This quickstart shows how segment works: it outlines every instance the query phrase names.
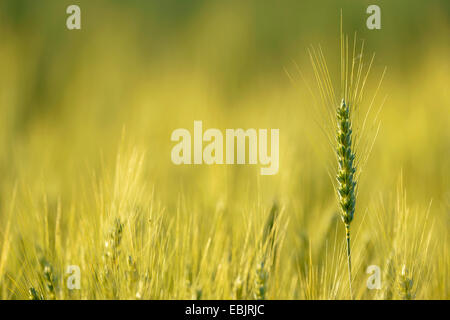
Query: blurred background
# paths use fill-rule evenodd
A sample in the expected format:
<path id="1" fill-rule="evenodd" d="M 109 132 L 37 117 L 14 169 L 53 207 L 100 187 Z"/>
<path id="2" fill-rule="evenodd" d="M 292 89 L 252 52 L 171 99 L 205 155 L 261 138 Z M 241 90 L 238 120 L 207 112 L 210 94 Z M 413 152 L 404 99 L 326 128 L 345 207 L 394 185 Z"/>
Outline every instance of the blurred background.
<path id="1" fill-rule="evenodd" d="M 449 226 L 450 180 L 450 121 L 449 112 L 450 2 L 445 0 L 348 1 L 324 0 L 311 1 L 173 0 L 157 1 L 121 0 L 69 1 L 1 0 L 0 5 L 0 207 L 0 220 L 4 221 L 14 185 L 19 187 L 17 211 L 25 212 L 24 199 L 61 199 L 63 208 L 84 197 L 85 187 L 93 177 L 114 167 L 119 146 L 123 143 L 135 146 L 145 151 L 143 175 L 169 213 L 175 208 L 181 191 L 201 208 L 211 208 L 221 201 L 238 210 L 256 198 L 269 206 L 275 198 L 288 207 L 296 232 L 314 224 L 306 214 L 317 217 L 324 208 L 335 208 L 333 190 L 327 172 L 327 146 L 310 112 L 311 102 L 297 68 L 302 69 L 307 83 L 314 80 L 307 51 L 310 45 L 321 45 L 334 78 L 338 79 L 340 10 L 343 10 L 344 31 L 365 40 L 367 53 L 377 52 L 367 86 L 368 97 L 374 92 L 384 68 L 388 70 L 376 101 L 378 105 L 387 97 L 380 118 L 383 123 L 361 180 L 358 204 L 362 213 L 377 198 L 390 198 L 401 173 L 410 202 L 425 208 L 432 202 L 431 213 L 444 235 Z M 179 127 L 193 130 L 193 120 L 202 120 L 204 128 L 280 128 L 280 167 L 278 175 L 261 177 L 256 166 L 174 166 L 170 160 L 171 132 Z M 66 30 L 66 7 L 75 3 L 81 7 L 81 30 Z M 371 3 L 381 6 L 381 30 L 368 30 L 366 9 Z M 355 224 L 363 223 L 358 215 Z"/>
<path id="2" fill-rule="evenodd" d="M 388 97 L 382 113 L 382 127 L 368 170 L 378 172 L 370 181 L 387 185 L 402 168 L 406 177 L 415 177 L 409 184 L 425 199 L 448 200 L 449 118 L 448 73 L 450 4 L 446 1 L 376 1 L 382 11 L 382 30 L 367 30 L 366 25 L 368 1 L 172 1 L 11 1 L 3 0 L 0 5 L 0 86 L 1 130 L 0 134 L 2 185 L 8 188 L 18 176 L 30 174 L 41 180 L 43 174 L 55 191 L 73 183 L 69 177 L 86 165 L 98 160 L 101 151 L 113 160 L 123 128 L 149 151 L 148 164 L 154 168 L 170 168 L 170 172 L 155 170 L 156 179 L 178 179 L 193 170 L 172 166 L 170 162 L 170 132 L 181 127 L 192 129 L 193 120 L 204 120 L 204 128 L 280 128 L 282 142 L 280 176 L 298 166 L 298 158 L 316 163 L 309 141 L 298 134 L 303 130 L 311 133 L 312 122 L 305 112 L 310 102 L 298 96 L 305 90 L 287 77 L 299 78 L 295 63 L 314 81 L 308 72 L 311 68 L 306 49 L 311 45 L 321 45 L 330 64 L 331 72 L 338 76 L 340 8 L 344 17 L 344 30 L 352 36 L 355 31 L 366 43 L 366 53 L 376 52 L 372 79 L 367 86 L 377 86 L 381 69 L 387 66 L 387 74 L 380 95 Z M 82 29 L 70 31 L 66 27 L 66 8 L 71 4 L 80 5 L 82 13 Z M 282 153 L 296 152 L 296 159 L 288 155 Z"/>

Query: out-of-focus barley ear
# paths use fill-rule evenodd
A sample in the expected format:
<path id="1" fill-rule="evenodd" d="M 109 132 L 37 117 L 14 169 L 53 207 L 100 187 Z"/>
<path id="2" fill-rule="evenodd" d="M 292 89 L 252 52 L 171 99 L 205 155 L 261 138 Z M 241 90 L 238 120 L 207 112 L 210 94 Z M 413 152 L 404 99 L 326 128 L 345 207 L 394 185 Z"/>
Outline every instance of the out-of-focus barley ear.
<path id="1" fill-rule="evenodd" d="M 274 201 L 266 221 L 263 231 L 262 241 L 263 243 L 269 241 L 270 241 L 270 246 L 273 247 L 273 244 L 275 240 L 273 234 L 273 232 L 278 215 L 279 211 L 278 205 L 276 201 Z"/>
<path id="2" fill-rule="evenodd" d="M 295 256 L 297 266 L 299 271 L 303 278 L 307 276 L 308 269 L 308 266 L 306 262 L 308 259 L 310 244 L 310 240 L 308 235 L 305 231 L 301 231 L 303 232 L 298 233 L 298 249 Z M 324 245 L 324 252 L 326 248 Z"/>
<path id="3" fill-rule="evenodd" d="M 45 281 L 45 286 L 48 296 L 48 298 L 52 300 L 56 299 L 55 284 L 55 279 L 51 266 L 47 265 L 46 265 L 43 272 Z"/>
<path id="4" fill-rule="evenodd" d="M 142 299 L 143 291 L 144 281 L 142 280 L 140 280 L 138 284 L 135 296 L 138 300 Z"/>
<path id="5" fill-rule="evenodd" d="M 234 282 L 233 286 L 232 295 L 232 299 L 237 300 L 241 300 L 243 297 L 243 286 L 244 284 L 240 276 L 238 276 Z"/>
<path id="6" fill-rule="evenodd" d="M 201 288 L 195 288 L 192 293 L 192 300 L 201 300 L 202 298 L 202 296 L 203 292 Z"/>
<path id="7" fill-rule="evenodd" d="M 393 291 L 392 288 L 395 283 L 396 274 L 394 262 L 394 257 L 393 259 L 394 254 L 392 250 L 384 265 L 383 272 L 383 277 L 382 275 L 383 283 L 382 290 L 380 290 L 378 295 L 377 295 L 379 299 L 387 300 L 391 300 L 393 295 Z"/>
<path id="8" fill-rule="evenodd" d="M 129 290 L 132 290 L 135 286 L 139 278 L 139 274 L 138 272 L 136 263 L 130 255 L 129 254 L 127 261 L 127 267 L 126 276 Z"/>
<path id="9" fill-rule="evenodd" d="M 412 300 L 416 297 L 415 296 L 413 292 L 413 285 L 414 283 L 411 275 L 409 271 L 406 267 L 406 265 L 403 265 L 400 273 L 398 276 L 398 292 L 401 299 L 406 300 Z"/>
<path id="10" fill-rule="evenodd" d="M 150 280 L 150 277 L 148 271 L 139 276 L 139 281 L 137 286 L 136 293 L 135 295 L 136 299 L 143 299 L 144 294 Z"/>
<path id="11" fill-rule="evenodd" d="M 256 270 L 255 285 L 254 298 L 257 300 L 265 300 L 266 296 L 267 288 L 268 277 L 268 273 L 265 268 L 264 262 L 261 262 L 257 264 Z"/>
<path id="12" fill-rule="evenodd" d="M 28 291 L 29 295 L 29 300 L 44 300 L 44 298 L 34 287 L 30 287 Z"/>
<path id="13" fill-rule="evenodd" d="M 255 277 L 254 298 L 258 300 L 264 300 L 266 296 L 269 275 L 269 271 L 274 266 L 277 252 L 277 244 L 276 242 L 279 219 L 279 208 L 277 202 L 274 200 L 263 229 L 260 244 L 260 253 L 261 255 L 256 266 Z"/>
<path id="14" fill-rule="evenodd" d="M 116 218 L 113 225 L 108 234 L 107 242 L 106 240 L 105 244 L 106 256 L 110 261 L 114 265 L 116 265 L 118 258 L 120 254 L 120 247 L 124 225 L 119 218 Z"/>

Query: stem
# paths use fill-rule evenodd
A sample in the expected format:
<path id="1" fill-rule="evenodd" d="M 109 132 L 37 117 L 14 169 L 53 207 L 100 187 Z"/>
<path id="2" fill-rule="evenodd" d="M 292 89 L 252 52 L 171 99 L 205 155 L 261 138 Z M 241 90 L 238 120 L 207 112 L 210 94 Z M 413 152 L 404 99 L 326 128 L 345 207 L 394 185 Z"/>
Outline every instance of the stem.
<path id="1" fill-rule="evenodd" d="M 350 238 L 350 226 L 349 224 L 345 224 L 346 231 L 347 253 L 348 271 L 349 276 L 349 280 L 350 296 L 351 300 L 353 300 L 352 280 L 351 271 L 351 257 Z"/>

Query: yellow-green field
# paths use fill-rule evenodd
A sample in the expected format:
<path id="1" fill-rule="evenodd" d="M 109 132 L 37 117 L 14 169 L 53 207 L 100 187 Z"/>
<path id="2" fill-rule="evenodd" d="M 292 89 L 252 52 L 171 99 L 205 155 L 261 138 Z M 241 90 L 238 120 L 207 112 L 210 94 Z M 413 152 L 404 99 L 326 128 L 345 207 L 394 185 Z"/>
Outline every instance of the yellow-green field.
<path id="1" fill-rule="evenodd" d="M 379 1 L 382 9 L 382 30 L 368 30 L 365 25 L 367 2 L 333 1 L 305 4 L 295 1 L 266 2 L 252 1 L 154 1 L 77 1 L 82 11 L 82 29 L 69 31 L 65 27 L 67 1 L 4 1 L 0 5 L 0 299 L 350 299 L 344 227 L 329 174 L 337 164 L 320 126 L 321 116 L 307 87 L 317 88 L 307 48 L 321 45 L 333 80 L 339 85 L 340 8 L 344 13 L 344 29 L 352 38 L 355 31 L 365 40 L 367 57 L 377 52 L 365 90 L 364 106 L 369 106 L 385 67 L 387 71 L 373 104 L 376 109 L 385 101 L 379 116 L 381 125 L 368 161 L 362 169 L 352 226 L 352 291 L 355 299 L 449 299 L 450 155 L 450 77 L 449 4 L 445 1 Z M 260 175 L 259 165 L 174 165 L 171 160 L 171 133 L 179 127 L 192 131 L 194 120 L 202 120 L 204 128 L 276 128 L 280 130 L 280 172 L 271 176 Z M 367 280 L 374 274 L 366 273 L 368 266 L 380 267 L 381 289 L 368 289 Z M 67 284 L 73 274 L 66 271 L 70 265 L 80 267 L 80 289 L 70 289 Z"/>

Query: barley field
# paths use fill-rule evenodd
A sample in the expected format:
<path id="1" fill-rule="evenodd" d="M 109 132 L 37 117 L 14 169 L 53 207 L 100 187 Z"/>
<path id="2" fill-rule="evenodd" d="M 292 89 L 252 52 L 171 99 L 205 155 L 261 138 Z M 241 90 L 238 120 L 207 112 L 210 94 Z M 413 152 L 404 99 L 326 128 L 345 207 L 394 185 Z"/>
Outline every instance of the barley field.
<path id="1" fill-rule="evenodd" d="M 381 9 L 381 30 L 369 30 L 366 25 L 368 1 L 201 1 L 74 1 L 81 9 L 81 30 L 66 29 L 67 8 L 73 1 L 2 0 L 0 10 L 0 299 L 424 299 L 450 299 L 450 94 L 450 22 L 448 1 L 377 1 Z M 182 127 L 194 133 L 194 121 L 201 121 L 206 128 L 279 129 L 279 169 L 275 175 L 260 175 L 260 165 L 175 165 L 171 160 L 171 132 Z M 346 228 L 350 233 L 350 247 L 346 240 Z M 351 271 L 349 275 L 349 248 L 351 252 Z"/>

